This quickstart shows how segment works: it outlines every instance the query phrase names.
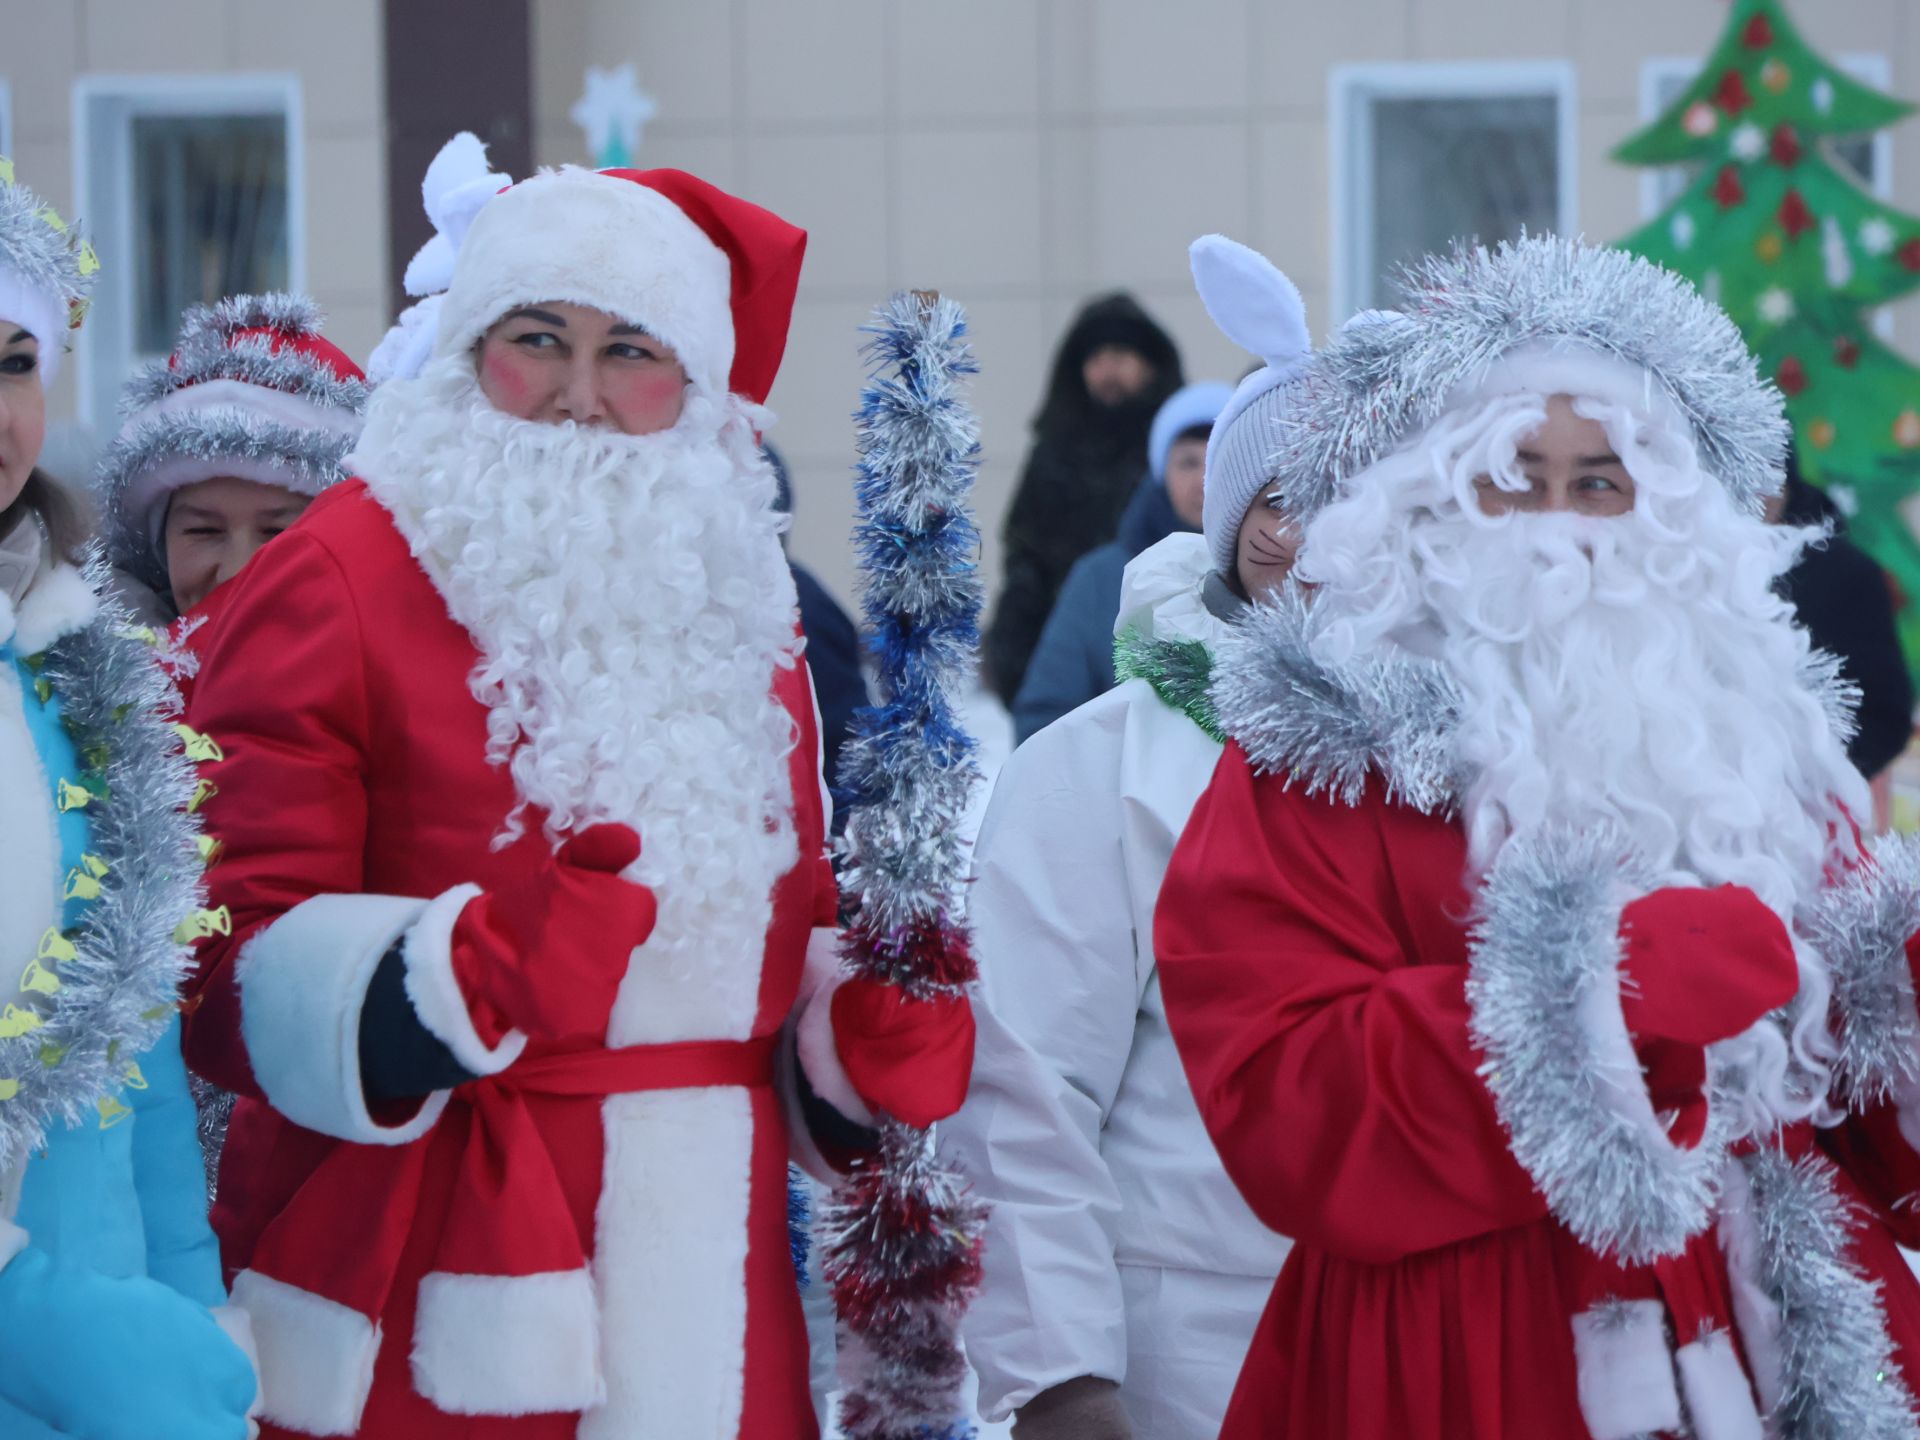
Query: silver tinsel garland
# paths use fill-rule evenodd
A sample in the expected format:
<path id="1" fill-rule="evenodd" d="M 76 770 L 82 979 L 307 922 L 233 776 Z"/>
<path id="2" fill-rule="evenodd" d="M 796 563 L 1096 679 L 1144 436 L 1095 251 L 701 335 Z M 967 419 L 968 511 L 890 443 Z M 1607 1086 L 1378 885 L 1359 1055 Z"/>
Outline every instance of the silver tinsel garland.
<path id="1" fill-rule="evenodd" d="M 1344 483 L 1437 421 L 1458 386 L 1476 381 L 1501 357 L 1535 342 L 1570 342 L 1644 370 L 1689 422 L 1705 468 L 1727 486 L 1738 504 L 1757 513 L 1763 497 L 1778 490 L 1789 431 L 1780 393 L 1764 379 L 1736 326 L 1682 278 L 1624 251 L 1539 235 L 1489 249 L 1469 246 L 1423 260 L 1404 275 L 1404 310 L 1389 322 L 1349 326 L 1315 356 L 1302 402 L 1289 408 L 1275 437 L 1274 469 L 1289 513 L 1304 520 L 1331 500 Z"/>
<path id="2" fill-rule="evenodd" d="M 1802 938 L 1818 950 L 1829 968 L 1838 1055 L 1834 1069 L 1841 1094 L 1853 1107 L 1866 1107 L 1883 1101 L 1920 1079 L 1920 1024 L 1905 944 L 1920 930 L 1920 840 L 1891 834 L 1878 840 L 1857 864 L 1823 889 L 1816 903 L 1795 918 Z"/>
<path id="3" fill-rule="evenodd" d="M 79 228 L 60 221 L 50 205 L 24 184 L 0 180 L 0 258 L 32 289 L 61 299 L 72 316 L 83 312 L 96 278 L 97 263 Z M 48 347 L 62 343 L 63 336 L 37 337 Z"/>
<path id="4" fill-rule="evenodd" d="M 1312 602 L 1297 586 L 1287 586 L 1279 596 L 1256 603 L 1219 644 L 1211 694 L 1223 729 L 1242 746 L 1257 771 L 1286 775 L 1311 795 L 1326 794 L 1345 804 L 1357 803 L 1372 772 L 1383 778 L 1390 798 L 1430 814 L 1449 811 L 1458 792 L 1451 747 L 1458 705 L 1455 689 L 1438 664 L 1386 651 L 1335 670 L 1312 655 Z"/>
<path id="5" fill-rule="evenodd" d="M 961 388 L 974 369 L 961 308 L 946 299 L 910 293 L 893 296 L 869 326 L 871 375 L 861 408 L 858 546 L 864 567 L 864 605 L 884 701 L 860 714 L 838 777 L 853 802 L 840 850 L 847 916 L 842 955 L 851 974 L 893 983 L 922 998 L 955 994 L 973 977 L 961 902 L 968 859 L 961 824 L 977 776 L 972 743 L 953 712 L 974 665 L 981 590 L 968 502 L 978 450 L 977 427 Z M 978 1283 L 983 1209 L 934 1149 L 933 1135 L 881 1116 L 878 1153 L 858 1164 L 824 1209 L 821 1226 L 824 1269 L 841 1315 L 842 1431 L 852 1440 L 947 1440 L 972 1433 L 958 1400 L 965 1368 L 957 1337 L 958 1320 Z"/>
<path id="6" fill-rule="evenodd" d="M 0 1174 L 41 1144 L 49 1129 L 98 1123 L 97 1105 L 121 1089 L 132 1065 L 174 1017 L 191 952 L 176 934 L 203 903 L 198 821 L 187 811 L 198 780 L 168 717 L 178 711 L 178 697 L 147 645 L 131 637 L 132 620 L 105 599 L 94 622 L 48 649 L 39 672 L 59 700 L 83 766 L 98 782 L 87 805 L 92 852 L 105 862 L 98 898 L 84 907 L 72 942 L 78 954 L 56 966 L 61 988 L 45 1000 L 42 1026 L 0 1043 L 0 1077 L 19 1087 L 0 1107 Z M 96 556 L 87 576 L 98 592 L 106 574 Z"/>
<path id="7" fill-rule="evenodd" d="M 1885 1324 L 1877 1283 L 1867 1278 L 1850 1258 L 1849 1209 L 1835 1189 L 1832 1165 L 1813 1155 L 1795 1162 L 1769 1146 L 1742 1161 L 1751 1195 L 1751 1214 L 1757 1233 L 1760 1283 L 1779 1310 L 1783 1393 L 1770 1418 L 1781 1440 L 1913 1440 L 1920 1430 L 1914 1399 L 1902 1377 Z"/>
<path id="8" fill-rule="evenodd" d="M 1723 1098 L 1716 1065 L 1706 1134 L 1691 1150 L 1675 1146 L 1658 1128 L 1618 1005 L 1605 992 L 1616 984 L 1621 952 L 1619 928 L 1623 900 L 1650 890 L 1650 880 L 1618 840 L 1588 832 L 1544 831 L 1506 844 L 1485 880 L 1472 940 L 1467 984 L 1473 1039 L 1486 1057 L 1482 1071 L 1510 1137 L 1512 1154 L 1534 1179 L 1553 1213 L 1586 1247 L 1633 1265 L 1676 1254 L 1714 1220 L 1720 1173 L 1737 1109 Z M 1603 1052 L 1595 1030 L 1616 1025 L 1622 1055 Z"/>

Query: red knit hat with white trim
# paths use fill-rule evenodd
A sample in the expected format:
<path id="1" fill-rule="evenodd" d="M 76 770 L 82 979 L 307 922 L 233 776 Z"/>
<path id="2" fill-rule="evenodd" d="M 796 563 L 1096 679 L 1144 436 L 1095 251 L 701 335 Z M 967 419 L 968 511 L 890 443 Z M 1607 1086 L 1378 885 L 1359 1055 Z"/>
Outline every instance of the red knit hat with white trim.
<path id="1" fill-rule="evenodd" d="M 187 310 L 173 356 L 147 367 L 130 382 L 122 397 L 123 427 L 96 471 L 95 482 L 107 519 L 107 542 L 112 563 L 159 592 L 169 584 L 160 542 L 168 502 L 175 491 L 207 479 L 232 476 L 313 496 L 345 476 L 343 461 L 359 435 L 369 390 L 359 367 L 320 334 L 321 312 L 311 300 L 290 294 L 239 296 Z"/>
<path id="2" fill-rule="evenodd" d="M 592 171 L 571 167 L 536 174 L 486 201 L 461 239 L 450 285 L 438 309 L 434 355 L 447 356 L 468 350 L 492 324 L 519 306 L 554 301 L 590 306 L 642 328 L 675 352 L 696 389 L 716 398 L 732 393 L 763 404 L 784 353 L 806 240 L 805 232 L 765 210 L 678 169 Z"/>

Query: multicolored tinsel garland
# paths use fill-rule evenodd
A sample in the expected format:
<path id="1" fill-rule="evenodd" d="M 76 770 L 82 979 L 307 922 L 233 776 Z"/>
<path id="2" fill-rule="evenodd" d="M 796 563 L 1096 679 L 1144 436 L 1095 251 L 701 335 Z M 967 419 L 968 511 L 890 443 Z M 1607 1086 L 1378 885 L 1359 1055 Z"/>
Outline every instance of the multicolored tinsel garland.
<path id="1" fill-rule="evenodd" d="M 850 974 L 893 982 L 920 996 L 954 993 L 975 974 L 961 902 L 968 860 L 961 822 L 978 775 L 972 739 L 957 722 L 956 704 L 975 663 L 982 592 L 977 566 L 978 535 L 967 506 L 979 449 L 977 423 L 962 394 L 964 378 L 976 372 L 961 307 L 937 296 L 903 291 L 877 310 L 866 349 L 870 378 L 861 396 L 856 539 L 865 577 L 863 603 L 884 702 L 860 712 L 838 776 L 853 808 L 839 845 L 846 916 L 841 953 Z M 824 1271 L 840 1313 L 843 1398 L 839 1424 L 848 1440 L 958 1440 L 974 1433 L 958 1399 L 966 1368 L 957 1337 L 958 1320 L 979 1284 L 984 1208 L 934 1150 L 933 1134 L 882 1116 L 878 1154 L 855 1169 L 822 1209 Z"/>

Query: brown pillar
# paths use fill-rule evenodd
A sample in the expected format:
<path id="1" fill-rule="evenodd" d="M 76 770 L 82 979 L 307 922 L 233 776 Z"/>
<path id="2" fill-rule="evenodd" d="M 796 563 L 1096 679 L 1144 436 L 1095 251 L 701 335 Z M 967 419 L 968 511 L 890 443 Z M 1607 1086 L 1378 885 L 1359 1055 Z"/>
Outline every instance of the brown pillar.
<path id="1" fill-rule="evenodd" d="M 401 286 L 407 262 L 432 233 L 421 204 L 419 184 L 437 149 L 456 132 L 469 129 L 487 143 L 493 168 L 520 178 L 531 170 L 533 115 L 530 0 L 385 0 L 385 78 L 389 204 L 390 303 L 394 314 L 410 303 Z"/>

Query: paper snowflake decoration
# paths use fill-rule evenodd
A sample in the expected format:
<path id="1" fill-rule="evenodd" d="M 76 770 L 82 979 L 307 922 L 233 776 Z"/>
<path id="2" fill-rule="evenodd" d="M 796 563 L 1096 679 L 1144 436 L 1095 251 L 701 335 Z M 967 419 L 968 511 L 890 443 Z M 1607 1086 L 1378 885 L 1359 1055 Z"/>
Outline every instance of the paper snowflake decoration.
<path id="1" fill-rule="evenodd" d="M 1796 312 L 1796 305 L 1792 294 L 1780 287 L 1772 287 L 1761 292 L 1757 298 L 1756 307 L 1759 317 L 1767 323 L 1778 325 L 1790 320 Z"/>
<path id="2" fill-rule="evenodd" d="M 1870 255 L 1879 256 L 1889 253 L 1894 246 L 1897 236 L 1893 226 L 1885 217 L 1876 216 L 1861 224 L 1859 235 L 1861 247 Z"/>
<path id="3" fill-rule="evenodd" d="M 639 151 L 643 127 L 658 112 L 654 100 L 638 88 L 635 68 L 630 62 L 608 69 L 590 67 L 586 72 L 584 93 L 569 111 L 571 120 L 583 130 L 595 168 L 613 168 L 631 164 Z"/>
<path id="4" fill-rule="evenodd" d="M 1730 137 L 1729 146 L 1732 154 L 1739 160 L 1750 161 L 1758 159 L 1768 149 L 1764 132 L 1756 125 L 1747 122 L 1738 127 Z"/>
<path id="5" fill-rule="evenodd" d="M 1826 281 L 1831 288 L 1840 289 L 1851 283 L 1854 273 L 1853 259 L 1839 221 L 1834 216 L 1827 216 L 1822 226 L 1822 254 Z"/>
<path id="6" fill-rule="evenodd" d="M 1834 88 L 1830 80 L 1823 76 L 1812 85 L 1810 95 L 1814 107 L 1822 114 L 1830 112 L 1835 98 Z"/>
<path id="7" fill-rule="evenodd" d="M 1671 237 L 1676 248 L 1684 250 L 1690 247 L 1697 235 L 1697 224 L 1690 213 L 1680 212 L 1674 216 L 1670 226 Z"/>
<path id="8" fill-rule="evenodd" d="M 1851 485 L 1835 484 L 1828 489 L 1829 496 L 1845 518 L 1852 519 L 1858 515 L 1860 502 L 1857 491 Z"/>

